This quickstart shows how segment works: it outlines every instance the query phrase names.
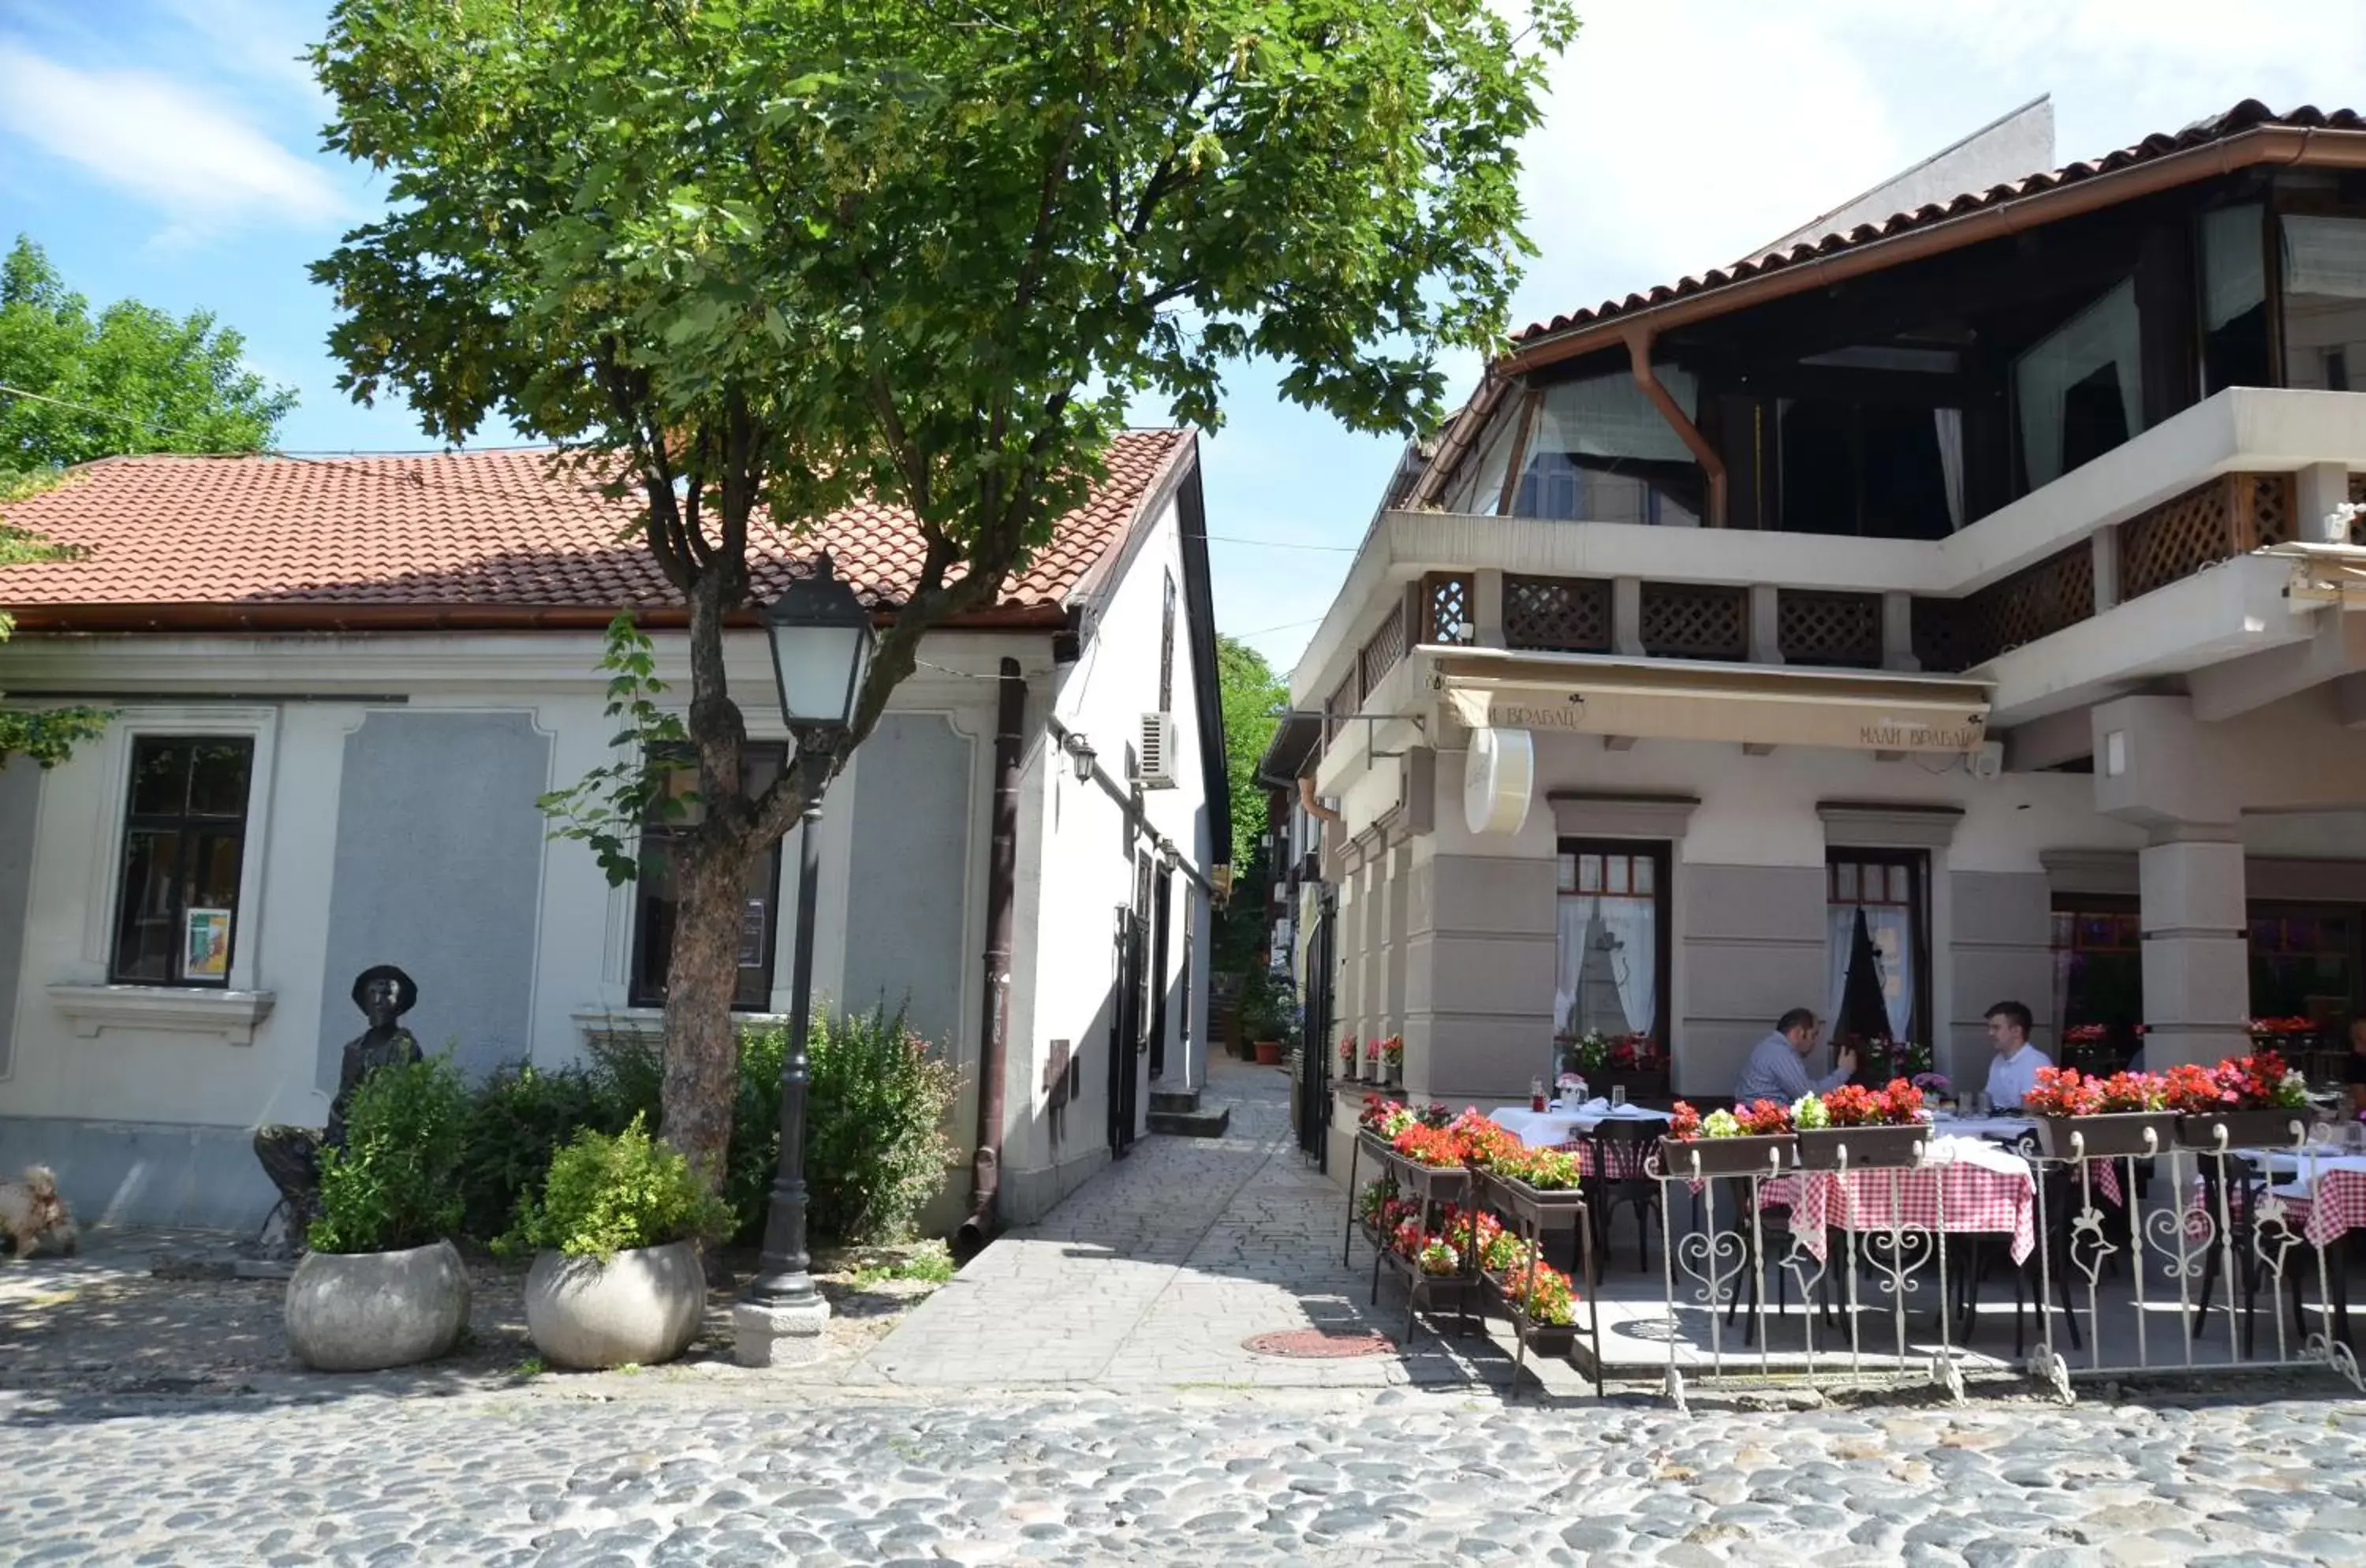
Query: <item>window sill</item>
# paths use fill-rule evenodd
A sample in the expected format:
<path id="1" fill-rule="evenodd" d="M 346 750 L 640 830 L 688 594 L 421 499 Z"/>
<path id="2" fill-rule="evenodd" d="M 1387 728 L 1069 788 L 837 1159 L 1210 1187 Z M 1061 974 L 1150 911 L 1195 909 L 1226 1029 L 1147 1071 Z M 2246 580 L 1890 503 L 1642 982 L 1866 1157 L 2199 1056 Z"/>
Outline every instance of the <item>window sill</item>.
<path id="1" fill-rule="evenodd" d="M 191 987 L 57 983 L 46 987 L 54 1006 L 71 1021 L 74 1034 L 89 1039 L 110 1028 L 154 1032 L 218 1034 L 231 1044 L 252 1045 L 255 1027 L 272 1012 L 276 993 Z"/>
<path id="2" fill-rule="evenodd" d="M 577 1010 L 571 1016 L 587 1044 L 598 1045 L 622 1042 L 660 1047 L 664 1039 L 664 1015 L 662 1008 L 630 1007 L 615 1009 L 587 1008 Z M 738 1027 L 785 1025 L 788 1014 L 734 1010 L 731 1016 Z"/>

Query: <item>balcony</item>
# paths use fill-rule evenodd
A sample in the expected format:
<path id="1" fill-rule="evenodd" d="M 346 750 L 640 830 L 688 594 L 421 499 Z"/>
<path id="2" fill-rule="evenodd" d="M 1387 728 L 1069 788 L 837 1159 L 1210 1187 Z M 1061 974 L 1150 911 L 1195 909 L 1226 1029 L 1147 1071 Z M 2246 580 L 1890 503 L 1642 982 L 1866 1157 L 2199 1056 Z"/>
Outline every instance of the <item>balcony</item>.
<path id="1" fill-rule="evenodd" d="M 2291 564 L 2257 551 L 2316 536 L 2319 518 L 2338 500 L 2366 497 L 2366 394 L 2240 389 L 2225 390 L 1945 539 L 1934 542 L 1398 512 L 1377 522 L 1298 674 L 1329 673 L 1325 743 L 1367 705 L 1412 647 L 1431 643 L 1684 660 L 1969 674 L 1993 684 L 1998 724 L 2039 716 L 2154 675 L 2182 671 L 2307 637 L 2315 604 L 2284 597 Z M 1348 630 L 1360 623 L 1365 632 L 1344 660 Z"/>

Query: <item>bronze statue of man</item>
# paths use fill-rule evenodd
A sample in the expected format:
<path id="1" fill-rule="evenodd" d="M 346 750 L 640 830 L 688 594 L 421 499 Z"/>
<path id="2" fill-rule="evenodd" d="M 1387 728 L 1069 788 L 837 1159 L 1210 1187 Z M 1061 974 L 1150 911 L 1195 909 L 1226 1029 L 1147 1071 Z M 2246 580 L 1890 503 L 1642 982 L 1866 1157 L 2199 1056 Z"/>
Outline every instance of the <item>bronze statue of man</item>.
<path id="1" fill-rule="evenodd" d="M 377 965 L 363 972 L 353 985 L 353 999 L 368 1020 L 368 1030 L 344 1046 L 338 1089 L 332 1102 L 325 1130 L 282 1125 L 259 1128 L 253 1144 L 258 1160 L 283 1200 L 265 1229 L 265 1247 L 284 1254 L 301 1249 L 303 1237 L 316 1209 L 320 1179 L 319 1156 L 323 1147 L 344 1148 L 345 1140 L 345 1118 L 353 1096 L 366 1079 L 382 1066 L 417 1063 L 423 1055 L 413 1035 L 397 1021 L 415 1005 L 418 987 L 405 972 L 395 965 Z"/>

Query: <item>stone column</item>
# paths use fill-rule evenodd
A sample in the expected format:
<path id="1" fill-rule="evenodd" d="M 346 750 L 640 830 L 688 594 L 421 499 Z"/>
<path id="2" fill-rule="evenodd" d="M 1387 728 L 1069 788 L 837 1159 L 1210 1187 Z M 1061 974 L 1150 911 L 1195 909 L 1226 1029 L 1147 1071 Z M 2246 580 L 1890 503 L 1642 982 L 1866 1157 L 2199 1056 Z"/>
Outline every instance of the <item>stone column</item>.
<path id="1" fill-rule="evenodd" d="M 1412 845 L 1403 841 L 1388 849 L 1382 856 L 1387 876 L 1384 915 L 1386 929 L 1382 1021 L 1377 1032 L 1384 1037 L 1404 1032 L 1407 925 Z"/>
<path id="2" fill-rule="evenodd" d="M 1532 1077 L 1549 1069 L 1558 951 L 1556 863 L 1553 858 L 1438 852 L 1413 867 L 1407 892 L 1403 1002 L 1407 1099 L 1442 1100 L 1455 1108 L 1525 1102 Z"/>
<path id="3" fill-rule="evenodd" d="M 2140 927 L 2146 1034 L 2146 1066 L 2156 1072 L 2181 1063 L 2207 1065 L 2248 1052 L 2249 981 L 2244 852 L 2235 825 L 2179 823 L 2153 828 L 2139 858 Z"/>

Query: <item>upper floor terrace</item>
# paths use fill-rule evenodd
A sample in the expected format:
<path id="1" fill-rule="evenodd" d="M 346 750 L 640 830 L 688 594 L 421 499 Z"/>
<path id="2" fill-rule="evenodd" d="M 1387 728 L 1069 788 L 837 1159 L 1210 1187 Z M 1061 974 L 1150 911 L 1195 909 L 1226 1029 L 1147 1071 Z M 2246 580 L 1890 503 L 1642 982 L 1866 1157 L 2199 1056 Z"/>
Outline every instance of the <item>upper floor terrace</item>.
<path id="1" fill-rule="evenodd" d="M 2352 114 L 2272 117 L 2254 105 L 2103 160 L 2012 183 L 1528 330 L 1441 437 L 1402 471 L 1292 682 L 1299 705 L 1330 716 L 1405 711 L 1374 697 L 1410 649 L 1473 647 L 1573 657 L 1964 677 L 1982 688 L 1988 723 L 2009 728 L 2158 682 L 2317 641 L 2357 547 L 2325 520 L 2366 496 L 2366 389 L 2351 391 L 2351 364 L 2366 378 L 2366 127 Z"/>

